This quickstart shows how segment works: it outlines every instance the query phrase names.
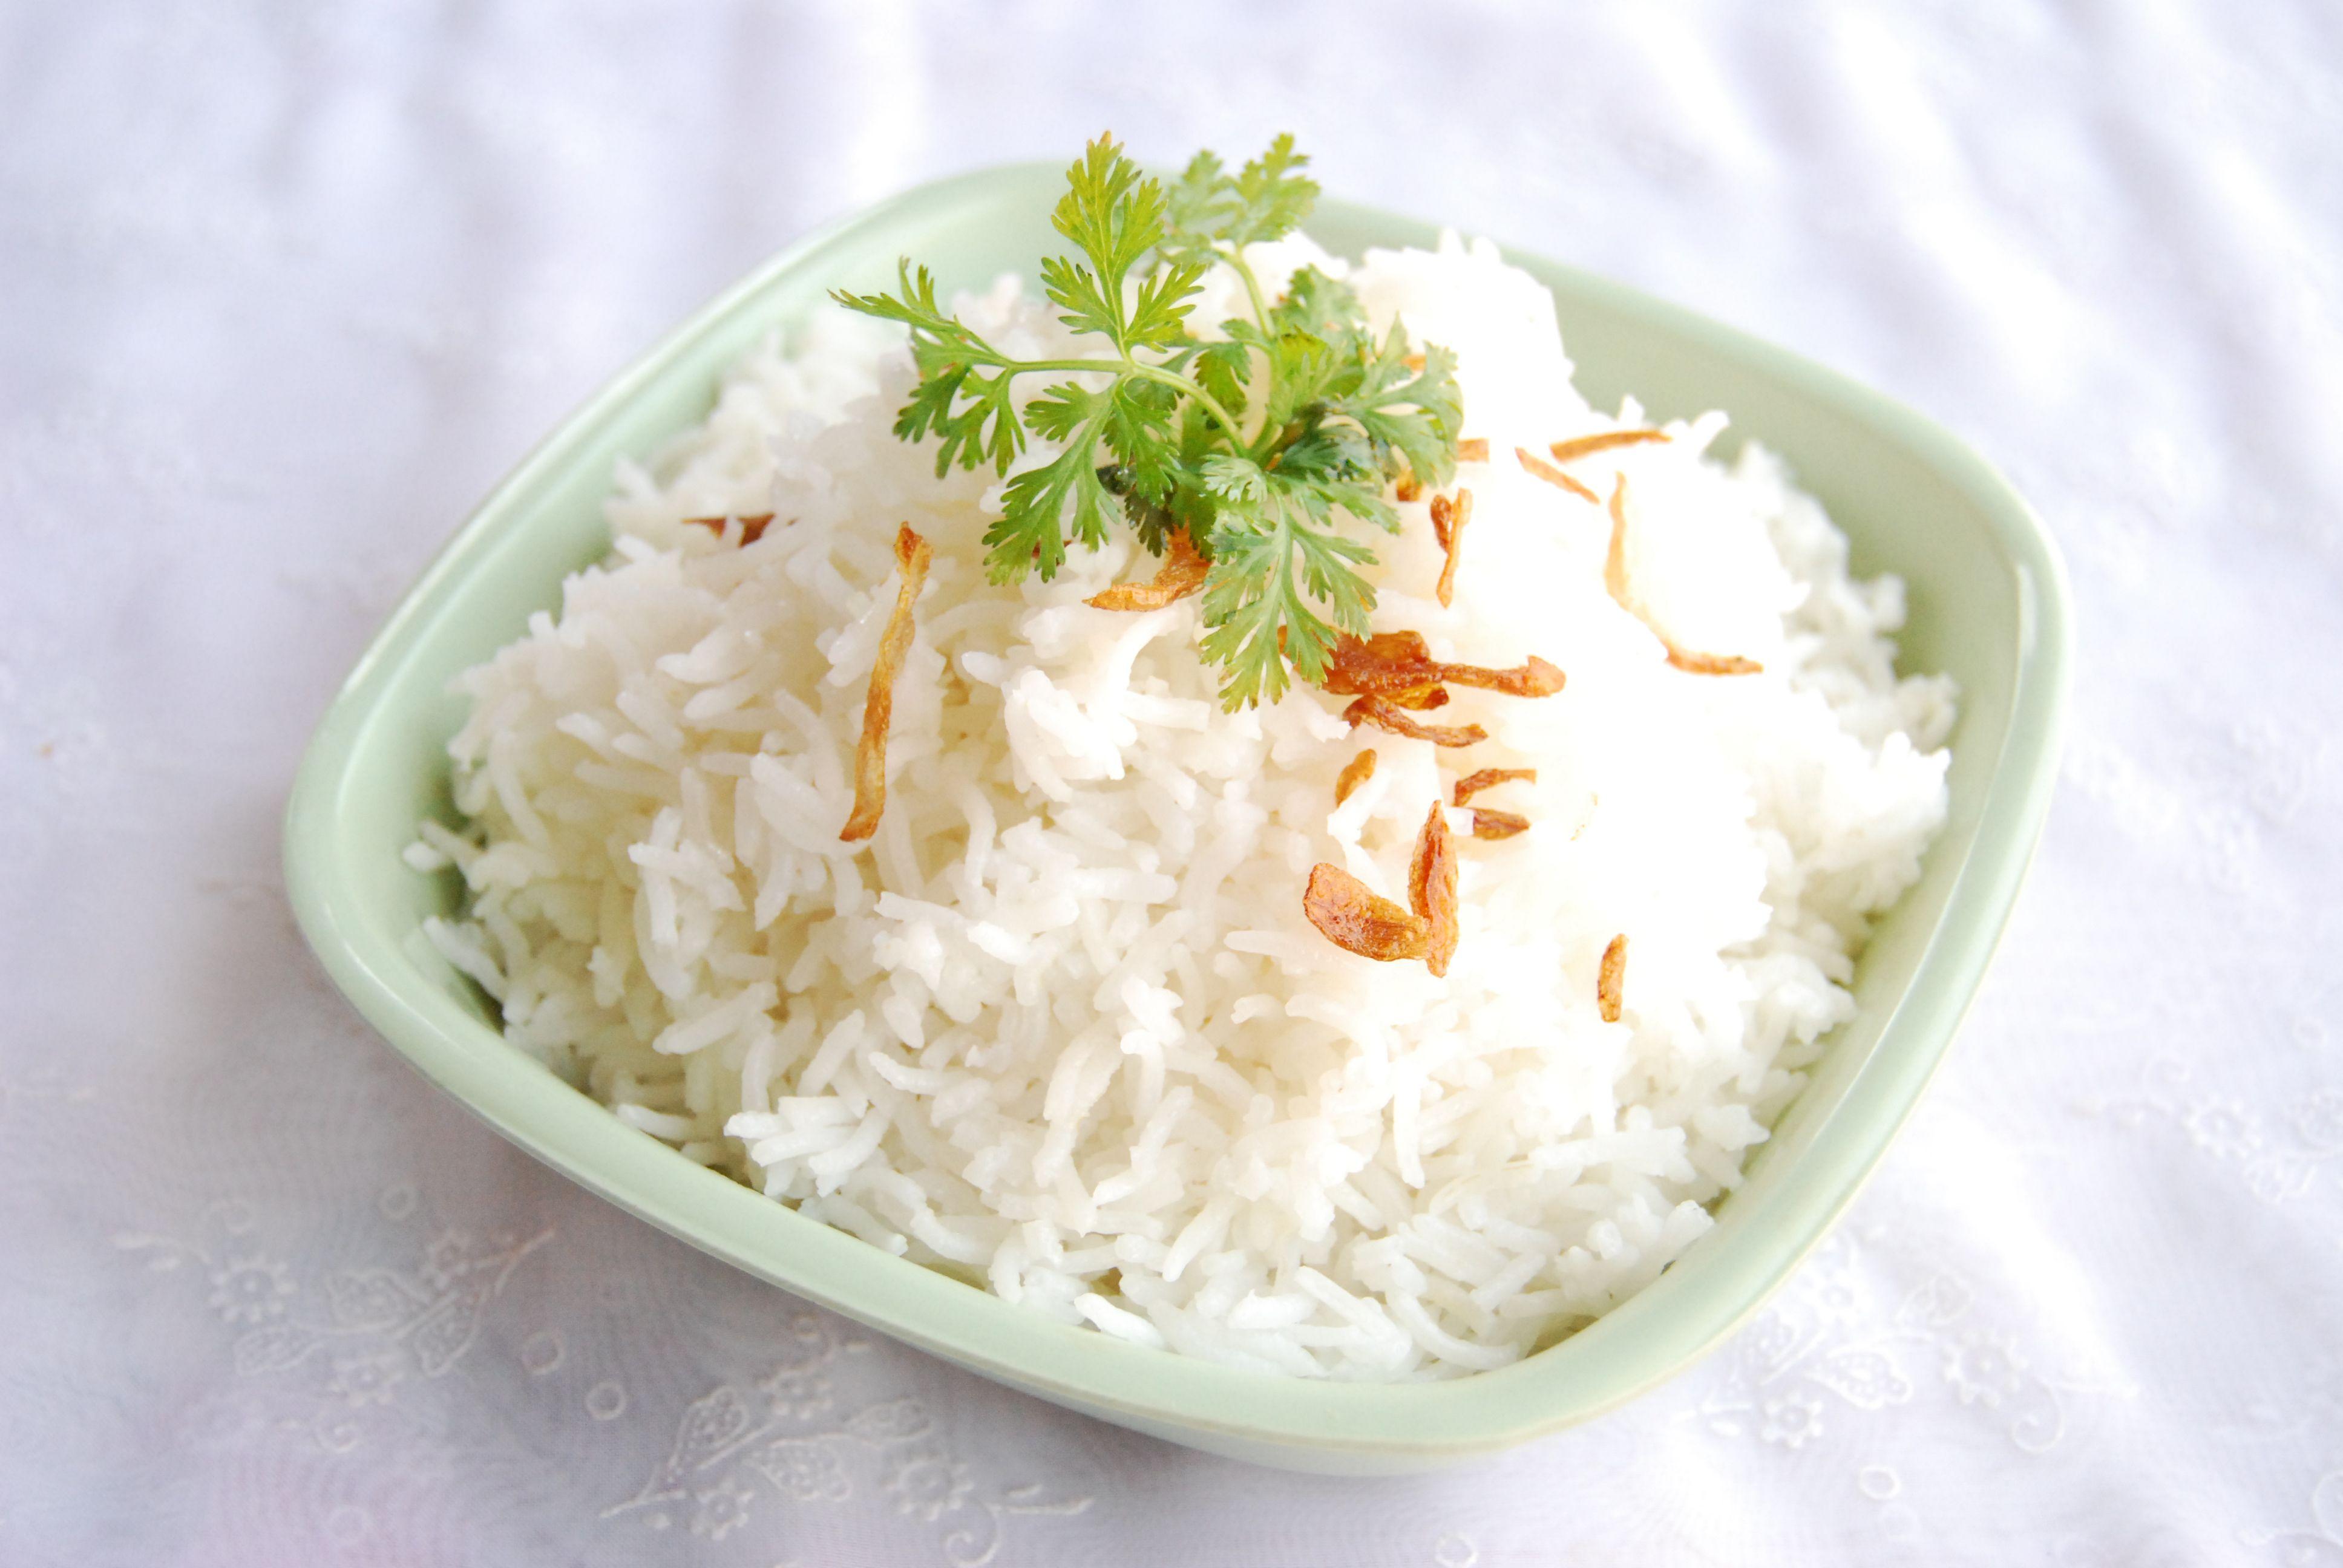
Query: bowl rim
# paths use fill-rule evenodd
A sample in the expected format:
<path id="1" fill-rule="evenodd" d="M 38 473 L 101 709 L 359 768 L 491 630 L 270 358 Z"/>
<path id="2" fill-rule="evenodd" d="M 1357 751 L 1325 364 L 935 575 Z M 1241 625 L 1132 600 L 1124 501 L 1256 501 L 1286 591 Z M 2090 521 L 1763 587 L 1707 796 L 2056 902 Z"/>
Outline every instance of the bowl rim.
<path id="1" fill-rule="evenodd" d="M 1766 375 L 1897 442 L 1947 481 L 1975 508 L 2017 578 L 2019 644 L 2001 758 L 1986 779 L 1975 834 L 1940 917 L 1878 1037 L 1800 1161 L 1799 1179 L 1772 1194 L 1766 1226 L 1702 1238 L 1701 1246 L 1738 1241 L 1744 1290 L 1725 1301 L 1669 1300 L 1674 1323 L 1644 1327 L 1655 1283 L 1559 1344 L 1504 1368 L 1443 1382 L 1384 1384 L 1302 1379 L 1232 1368 L 1061 1323 L 798 1214 L 623 1123 L 466 1011 L 368 921 L 336 830 L 366 735 L 400 692 L 400 677 L 428 646 L 433 609 L 600 427 L 675 369 L 689 349 L 822 254 L 922 213 L 979 205 L 1060 173 L 1055 162 L 990 167 L 928 183 L 818 228 L 716 297 L 566 417 L 496 487 L 436 555 L 367 646 L 327 709 L 299 766 L 284 820 L 283 857 L 288 894 L 301 930 L 337 987 L 419 1071 L 518 1147 L 660 1229 L 798 1295 L 984 1375 L 1081 1410 L 1172 1436 L 1214 1436 L 1278 1451 L 1451 1459 L 1503 1449 L 1614 1409 L 1700 1359 L 1759 1308 L 1854 1200 L 1943 1058 L 2005 929 L 2053 797 L 2072 680 L 2073 633 L 2066 569 L 2038 518 L 2001 476 L 1956 437 L 1900 403 L 1788 350 L 1622 285 L 1508 247 L 1600 305 L 1763 367 Z M 1421 219 L 1331 199 L 1320 211 L 1381 228 L 1422 228 Z"/>

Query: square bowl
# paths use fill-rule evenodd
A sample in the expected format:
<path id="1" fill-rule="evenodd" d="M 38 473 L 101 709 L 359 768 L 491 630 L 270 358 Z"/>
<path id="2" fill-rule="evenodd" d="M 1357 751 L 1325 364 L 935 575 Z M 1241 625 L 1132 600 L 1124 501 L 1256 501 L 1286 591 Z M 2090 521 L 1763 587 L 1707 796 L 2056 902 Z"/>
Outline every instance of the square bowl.
<path id="1" fill-rule="evenodd" d="M 1193 1447 L 1273 1465 L 1341 1474 L 1417 1471 L 1500 1450 L 1595 1415 L 1660 1382 L 1711 1349 L 1783 1282 L 1854 1195 L 1916 1101 L 1972 999 L 2011 910 L 2049 804 L 2066 699 L 2071 634 L 2063 567 L 2037 519 L 2001 477 L 1953 437 L 1875 392 L 1782 350 L 1622 286 L 1530 256 L 1511 257 L 1552 289 L 1582 390 L 1599 407 L 1632 391 L 1659 418 L 1724 408 L 1734 423 L 1721 451 L 1752 437 L 1778 451 L 1849 537 L 1856 572 L 1898 572 L 1909 588 L 1905 667 L 1952 674 L 1962 695 L 1949 776 L 1950 814 L 1916 884 L 1879 923 L 1855 970 L 1856 1018 L 1839 1030 L 1709 1231 L 1646 1288 L 1580 1332 L 1512 1366 L 1446 1382 L 1381 1385 L 1292 1379 L 1223 1367 L 1060 1323 L 796 1213 L 640 1132 L 501 1039 L 492 1004 L 423 940 L 421 920 L 457 909 L 459 879 L 417 876 L 399 858 L 426 814 L 452 820 L 446 743 L 463 716 L 448 683 L 558 604 L 562 579 L 607 553 L 602 507 L 618 457 L 643 455 L 707 415 L 724 368 L 762 337 L 801 320 L 832 287 L 882 287 L 905 253 L 935 266 L 945 290 L 980 286 L 1055 248 L 1044 218 L 1063 179 L 1057 165 L 985 170 L 920 188 L 808 238 L 719 297 L 580 408 L 497 489 L 445 548 L 382 628 L 331 704 L 298 771 L 285 824 L 287 881 L 304 935 L 350 1001 L 423 1073 L 522 1149 L 641 1218 L 755 1275 L 976 1372 L 1070 1408 Z M 1330 200 L 1307 226 L 1332 252 L 1435 242 L 1434 225 Z"/>

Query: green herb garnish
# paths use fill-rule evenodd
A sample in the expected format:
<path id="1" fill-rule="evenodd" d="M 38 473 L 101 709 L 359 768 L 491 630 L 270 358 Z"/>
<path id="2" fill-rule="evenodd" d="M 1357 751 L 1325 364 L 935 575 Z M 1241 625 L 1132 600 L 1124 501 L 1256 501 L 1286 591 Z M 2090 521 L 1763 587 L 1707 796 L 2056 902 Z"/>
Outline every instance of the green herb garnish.
<path id="1" fill-rule="evenodd" d="M 1288 135 L 1232 176 L 1212 153 L 1200 153 L 1168 190 L 1103 136 L 1072 166 L 1051 223 L 1081 254 L 1041 263 L 1043 290 L 1069 327 L 1111 347 L 1094 357 L 1013 359 L 937 306 L 933 276 L 904 257 L 896 294 L 834 296 L 848 307 L 908 326 L 920 381 L 893 427 L 904 441 L 937 437 L 937 474 L 987 464 L 1007 475 L 1032 435 L 1060 447 L 1059 455 L 1009 479 L 1002 516 L 984 536 L 993 581 L 1055 576 L 1071 540 L 1097 548 L 1117 511 L 1157 555 L 1180 528 L 1212 563 L 1203 592 L 1204 656 L 1226 668 L 1222 698 L 1229 709 L 1280 697 L 1290 675 L 1320 683 L 1338 632 L 1364 636 L 1374 591 L 1356 568 L 1375 558 L 1351 525 L 1401 526 L 1384 487 L 1405 471 L 1434 487 L 1452 478 L 1462 409 L 1452 353 L 1435 345 L 1414 349 L 1397 325 L 1378 340 L 1354 292 L 1314 267 L 1302 268 L 1272 302 L 1243 258 L 1242 246 L 1292 233 L 1319 195 Z M 1218 338 L 1198 337 L 1189 318 L 1202 277 L 1223 262 L 1242 280 L 1252 314 L 1222 324 Z M 1034 373 L 1091 373 L 1102 381 L 1060 380 L 1019 407 L 1011 394 L 1015 377 Z"/>

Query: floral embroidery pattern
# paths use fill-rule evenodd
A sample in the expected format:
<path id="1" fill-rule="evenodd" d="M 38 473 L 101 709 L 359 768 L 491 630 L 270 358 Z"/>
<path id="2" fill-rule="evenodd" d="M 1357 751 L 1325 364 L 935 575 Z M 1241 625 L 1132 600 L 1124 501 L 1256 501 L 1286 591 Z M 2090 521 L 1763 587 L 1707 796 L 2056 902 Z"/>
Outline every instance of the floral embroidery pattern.
<path id="1" fill-rule="evenodd" d="M 697 1505 L 690 1523 L 690 1533 L 718 1541 L 748 1521 L 754 1494 L 748 1487 L 728 1476 L 715 1486 L 697 1493 Z"/>
<path id="2" fill-rule="evenodd" d="M 1801 1387 L 1767 1400 L 1763 1407 L 1763 1420 L 1758 1432 L 1762 1440 L 1796 1449 L 1820 1431 L 1823 1404 L 1818 1395 Z"/>
<path id="3" fill-rule="evenodd" d="M 1722 1382 L 1691 1412 L 1721 1437 L 1753 1435 L 1762 1442 L 1796 1450 L 1824 1432 L 1832 1403 L 1865 1413 L 1910 1402 L 1934 1381 L 1958 1404 L 1991 1416 L 2021 1451 L 2038 1453 L 2055 1446 L 2066 1430 L 2065 1395 L 2089 1390 L 2035 1372 L 2010 1335 L 1982 1326 L 1973 1318 L 1974 1294 L 1968 1284 L 1950 1273 L 1936 1273 L 1901 1301 L 1883 1328 L 1865 1323 L 1867 1294 L 1854 1264 L 1857 1241 L 1844 1231 L 1825 1243 L 1789 1297 L 1761 1313 L 1731 1352 Z"/>
<path id="4" fill-rule="evenodd" d="M 954 1462 L 948 1454 L 933 1448 L 905 1448 L 895 1449 L 889 1456 L 885 1491 L 895 1499 L 899 1511 L 907 1515 L 916 1514 L 931 1523 L 962 1506 L 975 1487 L 966 1464 Z"/>
<path id="5" fill-rule="evenodd" d="M 1432 1560 L 1435 1568 L 1474 1568 L 1479 1561 L 1479 1552 L 1476 1544 L 1468 1537 L 1461 1533 L 1452 1532 L 1440 1537 L 1433 1546 Z"/>
<path id="6" fill-rule="evenodd" d="M 2329 1351 L 2289 1367 L 2285 1384 L 2248 1402 L 2215 1430 L 2227 1442 L 2255 1444 L 2272 1466 L 2288 1464 L 2293 1455 L 2311 1459 L 2308 1469 L 2318 1472 L 2311 1482 L 2305 1519 L 2275 1527 L 2265 1525 L 2237 1530 L 2237 1539 L 2246 1545 L 2266 1550 L 2268 1561 L 2289 1564 L 2343 1564 L 2343 1447 L 2336 1443 L 2343 1434 L 2343 1352 Z"/>
<path id="7" fill-rule="evenodd" d="M 2315 1484 L 2308 1503 L 2309 1523 L 2306 1525 L 2282 1529 L 2261 1529 L 2240 1532 L 2240 1538 L 2248 1545 L 2280 1548 L 2282 1561 L 2288 1563 L 2323 1563 L 2343 1559 L 2343 1468 L 2324 1474 Z"/>
<path id="8" fill-rule="evenodd" d="M 2231 1096 L 2192 1094 L 2193 1074 L 2187 1066 L 2167 1056 L 2148 1063 L 2141 1092 L 2121 1100 L 2086 1101 L 2080 1108 L 2087 1114 L 2106 1115 L 2121 1126 L 2137 1128 L 2155 1119 L 2172 1123 L 2204 1158 L 2231 1167 L 2254 1197 L 2275 1206 L 2298 1199 L 2311 1191 L 2322 1166 L 2343 1156 L 2343 1090 L 2329 1087 L 2312 1090 L 2278 1115 L 2259 1115 Z"/>
<path id="9" fill-rule="evenodd" d="M 775 1413 L 801 1421 L 811 1421 L 827 1412 L 833 1406 L 830 1382 L 814 1370 L 783 1366 L 758 1386 L 769 1396 Z"/>
<path id="10" fill-rule="evenodd" d="M 390 1352 L 374 1352 L 360 1356 L 335 1361 L 335 1378 L 327 1391 L 340 1396 L 353 1406 L 392 1402 L 396 1385 L 405 1378 L 404 1366 L 399 1357 Z"/>
<path id="11" fill-rule="evenodd" d="M 1999 1409 L 2005 1399 L 2014 1399 L 2023 1391 L 2026 1362 L 2006 1336 L 1988 1335 L 1973 1331 L 1945 1345 L 1944 1377 L 1964 1404 L 1980 1404 L 1989 1409 Z"/>
<path id="12" fill-rule="evenodd" d="M 790 1321 L 783 1360 L 769 1374 L 751 1385 L 721 1384 L 686 1407 L 669 1455 L 631 1498 L 605 1511 L 605 1519 L 632 1514 L 651 1529 L 667 1529 L 681 1520 L 691 1533 L 717 1541 L 743 1524 L 766 1490 L 792 1505 L 842 1503 L 854 1494 L 857 1473 L 875 1473 L 880 1491 L 901 1515 L 940 1527 L 942 1555 L 955 1568 L 982 1568 L 1003 1550 L 1009 1521 L 1021 1517 L 1068 1517 L 1087 1512 L 1091 1497 L 1052 1498 L 1038 1484 L 982 1495 L 970 1467 L 951 1452 L 922 1402 L 911 1396 L 875 1401 L 842 1416 L 833 1383 L 845 1358 L 868 1351 L 869 1342 L 845 1332 L 832 1319 L 809 1311 Z"/>
<path id="13" fill-rule="evenodd" d="M 322 1446 L 338 1452 L 357 1446 L 359 1431 L 329 1412 L 395 1403 L 398 1388 L 413 1375 L 433 1380 L 451 1372 L 476 1342 L 485 1315 L 522 1259 L 551 1239 L 550 1229 L 518 1241 L 483 1246 L 451 1230 L 431 1241 L 415 1270 L 369 1268 L 337 1271 L 304 1286 L 287 1265 L 256 1248 L 250 1237 L 256 1224 L 248 1205 L 221 1202 L 206 1212 L 204 1241 L 190 1242 L 162 1235 L 134 1233 L 113 1238 L 118 1250 L 145 1255 L 149 1268 L 164 1272 L 193 1265 L 208 1282 L 207 1303 L 225 1324 L 243 1330 L 231 1343 L 232 1364 L 242 1376 L 284 1373 L 316 1362 L 319 1374 L 314 1388 L 324 1408 L 313 1429 Z"/>
<path id="14" fill-rule="evenodd" d="M 258 1257 L 233 1257 L 211 1271 L 209 1303 L 228 1322 L 258 1325 L 283 1313 L 285 1299 L 294 1294 L 295 1287 L 286 1265 Z"/>

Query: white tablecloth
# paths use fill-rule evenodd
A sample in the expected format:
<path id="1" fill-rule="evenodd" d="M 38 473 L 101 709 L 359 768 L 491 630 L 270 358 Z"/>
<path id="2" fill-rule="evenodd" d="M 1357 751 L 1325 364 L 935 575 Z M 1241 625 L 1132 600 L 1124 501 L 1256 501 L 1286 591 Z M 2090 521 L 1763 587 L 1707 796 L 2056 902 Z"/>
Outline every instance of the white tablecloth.
<path id="1" fill-rule="evenodd" d="M 0 1562 L 11 1564 L 907 1563 L 2311 1563 L 2343 1559 L 2343 849 L 2337 738 L 2343 676 L 2343 16 L 2328 4 L 1516 5 L 86 5 L 28 1 L 0 11 Z M 1002 159 L 1066 156 L 1105 126 L 1158 161 L 1295 130 L 1335 191 L 1453 220 L 1669 295 L 1869 379 L 1974 438 L 2048 518 L 2074 568 L 2085 653 L 2062 796 L 2005 950 L 1946 1070 L 1857 1208 L 1772 1309 L 1711 1360 L 1611 1417 L 1485 1464 L 1397 1483 L 1307 1480 L 1203 1458 L 1047 1408 L 820 1315 L 615 1211 L 515 1152 L 413 1075 L 325 984 L 287 920 L 276 844 L 286 785 L 316 714 L 381 615 L 468 508 L 561 414 L 706 297 L 816 223 L 927 177 Z M 803 1442 L 724 1458 L 720 1437 L 743 1412 Z"/>

